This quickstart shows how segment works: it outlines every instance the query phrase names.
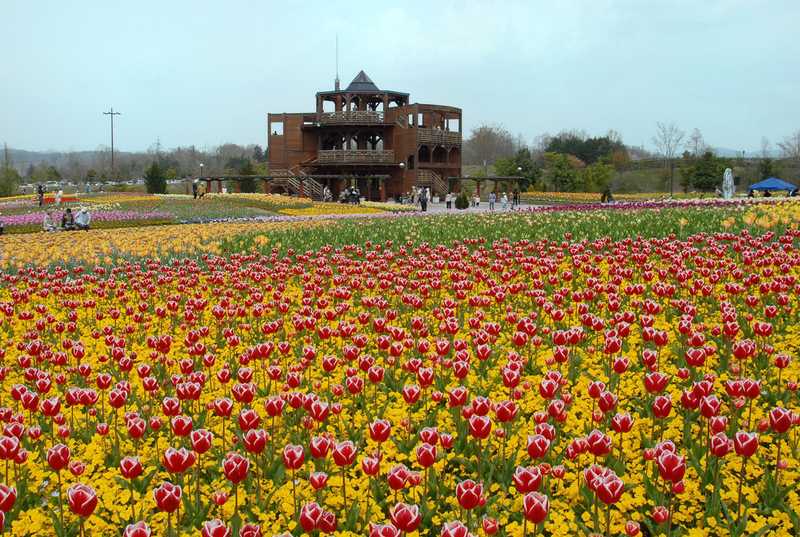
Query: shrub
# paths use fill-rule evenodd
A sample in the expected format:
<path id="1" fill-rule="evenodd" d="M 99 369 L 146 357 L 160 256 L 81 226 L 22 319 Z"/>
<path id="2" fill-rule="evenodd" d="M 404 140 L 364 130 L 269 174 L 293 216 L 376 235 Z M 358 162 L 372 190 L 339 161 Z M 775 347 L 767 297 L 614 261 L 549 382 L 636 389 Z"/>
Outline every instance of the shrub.
<path id="1" fill-rule="evenodd" d="M 467 196 L 465 192 L 461 192 L 456 198 L 455 203 L 455 207 L 462 210 L 469 208 L 469 201 Z"/>

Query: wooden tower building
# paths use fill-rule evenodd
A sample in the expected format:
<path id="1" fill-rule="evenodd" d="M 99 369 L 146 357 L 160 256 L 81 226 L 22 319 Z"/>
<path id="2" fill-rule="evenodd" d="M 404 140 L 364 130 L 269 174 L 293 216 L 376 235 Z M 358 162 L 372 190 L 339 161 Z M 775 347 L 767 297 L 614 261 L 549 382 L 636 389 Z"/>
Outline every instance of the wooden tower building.
<path id="1" fill-rule="evenodd" d="M 461 177 L 462 110 L 451 106 L 410 103 L 409 93 L 381 90 L 362 70 L 345 89 L 339 89 L 337 80 L 334 91 L 324 91 L 316 93 L 316 111 L 309 113 L 269 113 L 267 120 L 267 139 L 270 173 L 275 176 L 285 176 L 288 180 L 284 182 L 288 190 L 297 191 L 299 184 L 306 195 L 321 199 L 323 186 L 328 186 L 335 197 L 346 186 L 355 185 L 366 199 L 383 201 L 410 192 L 413 186 L 429 187 L 434 195 L 459 190 L 453 178 Z"/>

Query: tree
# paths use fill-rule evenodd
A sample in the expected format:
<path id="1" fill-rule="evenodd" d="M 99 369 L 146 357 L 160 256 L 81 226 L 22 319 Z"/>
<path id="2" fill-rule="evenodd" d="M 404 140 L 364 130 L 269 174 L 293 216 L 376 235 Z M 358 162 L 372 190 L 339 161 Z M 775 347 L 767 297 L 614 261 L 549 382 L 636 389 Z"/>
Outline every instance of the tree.
<path id="1" fill-rule="evenodd" d="M 608 160 L 614 151 L 620 151 L 627 152 L 619 134 L 612 130 L 606 136 L 596 137 L 589 137 L 581 131 L 566 131 L 548 139 L 546 147 L 547 152 L 570 154 L 587 164 L 592 164 L 601 160 Z"/>
<path id="2" fill-rule="evenodd" d="M 656 134 L 653 138 L 653 142 L 664 160 L 665 166 L 669 171 L 670 196 L 674 195 L 674 161 L 678 147 L 683 139 L 685 133 L 678 128 L 674 123 L 665 124 L 657 121 L 657 130 Z"/>
<path id="3" fill-rule="evenodd" d="M 86 173 L 85 178 L 86 182 L 93 182 L 95 181 L 97 177 L 97 173 L 95 169 L 91 168 L 89 168 Z"/>
<path id="4" fill-rule="evenodd" d="M 240 180 L 241 192 L 252 193 L 256 192 L 256 188 L 255 179 L 248 177 Z M 246 160 L 239 169 L 239 174 L 245 176 L 250 176 L 255 175 L 255 171 L 253 166 L 250 160 Z"/>
<path id="5" fill-rule="evenodd" d="M 577 184 L 577 172 L 575 168 L 571 163 L 569 158 L 566 154 L 549 152 L 545 153 L 546 171 L 546 178 L 556 192 L 570 192 L 575 191 Z"/>
<path id="6" fill-rule="evenodd" d="M 758 172 L 761 180 L 763 180 L 772 177 L 777 177 L 780 175 L 779 166 L 777 162 L 772 159 L 767 157 L 760 159 L 758 167 Z"/>
<path id="7" fill-rule="evenodd" d="M 253 159 L 256 163 L 260 163 L 265 161 L 266 160 L 264 151 L 263 150 L 260 146 L 261 145 L 255 145 L 253 149 Z"/>
<path id="8" fill-rule="evenodd" d="M 156 160 L 154 160 L 145 172 L 145 178 L 146 188 L 148 193 L 159 193 L 161 194 L 166 193 L 166 180 L 160 166 Z"/>
<path id="9" fill-rule="evenodd" d="M 169 167 L 163 173 L 165 181 L 166 180 L 173 180 L 177 179 L 178 175 L 177 171 L 174 167 Z"/>
<path id="10" fill-rule="evenodd" d="M 771 145 L 769 139 L 766 137 L 761 137 L 761 158 L 764 159 L 771 157 Z"/>
<path id="11" fill-rule="evenodd" d="M 613 165 L 598 162 L 590 165 L 581 170 L 580 177 L 583 183 L 582 187 L 585 192 L 603 192 L 610 184 L 615 172 Z"/>
<path id="12" fill-rule="evenodd" d="M 707 150 L 707 146 L 705 142 L 702 134 L 698 128 L 694 128 L 686 143 L 686 148 L 690 151 L 693 156 L 698 157 L 704 154 Z"/>
<path id="13" fill-rule="evenodd" d="M 512 135 L 501 126 L 481 125 L 470 133 L 469 137 L 464 143 L 464 162 L 468 164 L 489 165 L 493 164 L 497 158 L 509 157 L 514 154 L 514 139 Z"/>
<path id="14" fill-rule="evenodd" d="M 681 168 L 681 174 L 686 184 L 700 191 L 711 191 L 721 185 L 726 164 L 725 160 L 715 156 L 712 151 L 707 151 L 699 158 L 694 158 L 686 159 L 689 163 Z"/>
<path id="15" fill-rule="evenodd" d="M 497 175 L 504 176 L 517 176 L 522 178 L 518 180 L 518 187 L 521 191 L 525 191 L 540 178 L 541 171 L 534 161 L 530 151 L 526 146 L 517 151 L 513 157 L 507 158 L 501 158 L 496 160 L 494 166 Z"/>
<path id="16" fill-rule="evenodd" d="M 784 156 L 789 159 L 800 160 L 800 130 L 798 130 L 790 136 L 785 137 L 783 141 L 778 143 Z"/>
<path id="17" fill-rule="evenodd" d="M 51 165 L 45 169 L 45 176 L 48 181 L 59 181 L 62 177 L 60 171 L 56 167 Z"/>
<path id="18" fill-rule="evenodd" d="M 21 179 L 20 175 L 16 169 L 7 165 L 5 165 L 0 171 L 0 197 L 7 197 L 16 194 Z"/>

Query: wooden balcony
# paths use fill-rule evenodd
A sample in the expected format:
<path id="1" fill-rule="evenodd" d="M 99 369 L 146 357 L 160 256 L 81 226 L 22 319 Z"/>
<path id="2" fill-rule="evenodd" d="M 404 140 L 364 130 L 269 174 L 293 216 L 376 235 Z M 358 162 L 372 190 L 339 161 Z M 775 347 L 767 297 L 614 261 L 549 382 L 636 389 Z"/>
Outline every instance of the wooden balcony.
<path id="1" fill-rule="evenodd" d="M 322 125 L 379 125 L 384 123 L 384 116 L 382 112 L 370 111 L 339 111 L 335 112 L 327 112 L 320 115 L 319 123 Z"/>
<path id="2" fill-rule="evenodd" d="M 461 132 L 446 131 L 439 129 L 417 128 L 417 142 L 425 144 L 461 145 L 462 139 Z"/>
<path id="3" fill-rule="evenodd" d="M 390 165 L 395 163 L 394 151 L 390 150 L 320 150 L 318 153 L 317 164 L 385 164 Z"/>

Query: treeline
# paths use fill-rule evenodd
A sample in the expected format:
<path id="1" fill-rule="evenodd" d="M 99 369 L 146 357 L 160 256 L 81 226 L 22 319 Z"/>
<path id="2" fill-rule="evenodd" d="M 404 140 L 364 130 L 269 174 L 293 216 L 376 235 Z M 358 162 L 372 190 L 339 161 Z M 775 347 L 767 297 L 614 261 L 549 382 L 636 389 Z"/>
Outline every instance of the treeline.
<path id="1" fill-rule="evenodd" d="M 720 185 L 725 168 L 730 167 L 747 178 L 736 176 L 737 185 L 786 173 L 789 180 L 795 179 L 800 161 L 800 130 L 777 144 L 783 160 L 773 159 L 774 152 L 768 140 L 762 139 L 761 155 L 744 160 L 744 153 L 739 159 L 720 157 L 705 142 L 699 129 L 694 129 L 688 137 L 674 124 L 657 123 L 653 143 L 657 150 L 654 154 L 640 148 L 625 145 L 619 134 L 613 130 L 602 136 L 591 136 L 581 131 L 564 131 L 555 135 L 547 134 L 537 137 L 529 145 L 521 135 L 515 137 L 501 126 L 483 125 L 473 130 L 463 144 L 464 163 L 474 176 L 490 175 L 523 177 L 521 188 L 541 190 L 601 192 L 608 188 L 624 184 L 624 188 L 634 190 L 646 183 L 646 188 L 656 188 L 671 192 L 678 188 L 685 190 L 712 191 Z"/>
<path id="2" fill-rule="evenodd" d="M 73 183 L 123 181 L 142 178 L 153 162 L 157 162 L 167 180 L 171 179 L 198 176 L 201 172 L 206 176 L 238 173 L 246 163 L 252 165 L 256 172 L 266 171 L 266 153 L 260 145 L 241 145 L 228 143 L 209 149 L 202 149 L 192 146 L 164 149 L 157 142 L 146 152 L 114 152 L 114 174 L 111 169 L 111 154 L 109 149 L 101 148 L 96 151 L 39 154 L 28 152 L 10 150 L 8 167 L 15 170 L 23 182 L 69 181 Z"/>
<path id="3" fill-rule="evenodd" d="M 532 144 L 526 144 L 522 136 L 515 137 L 501 127 L 484 125 L 474 130 L 464 142 L 464 164 L 478 166 L 475 176 L 488 175 L 490 165 L 494 175 L 522 177 L 521 188 L 561 191 L 602 191 L 608 187 L 615 172 L 631 161 L 631 155 L 638 159 L 652 157 L 642 150 L 626 147 L 618 133 L 612 131 L 602 136 L 590 136 L 581 131 L 565 131 L 553 136 L 546 134 L 536 138 Z"/>

